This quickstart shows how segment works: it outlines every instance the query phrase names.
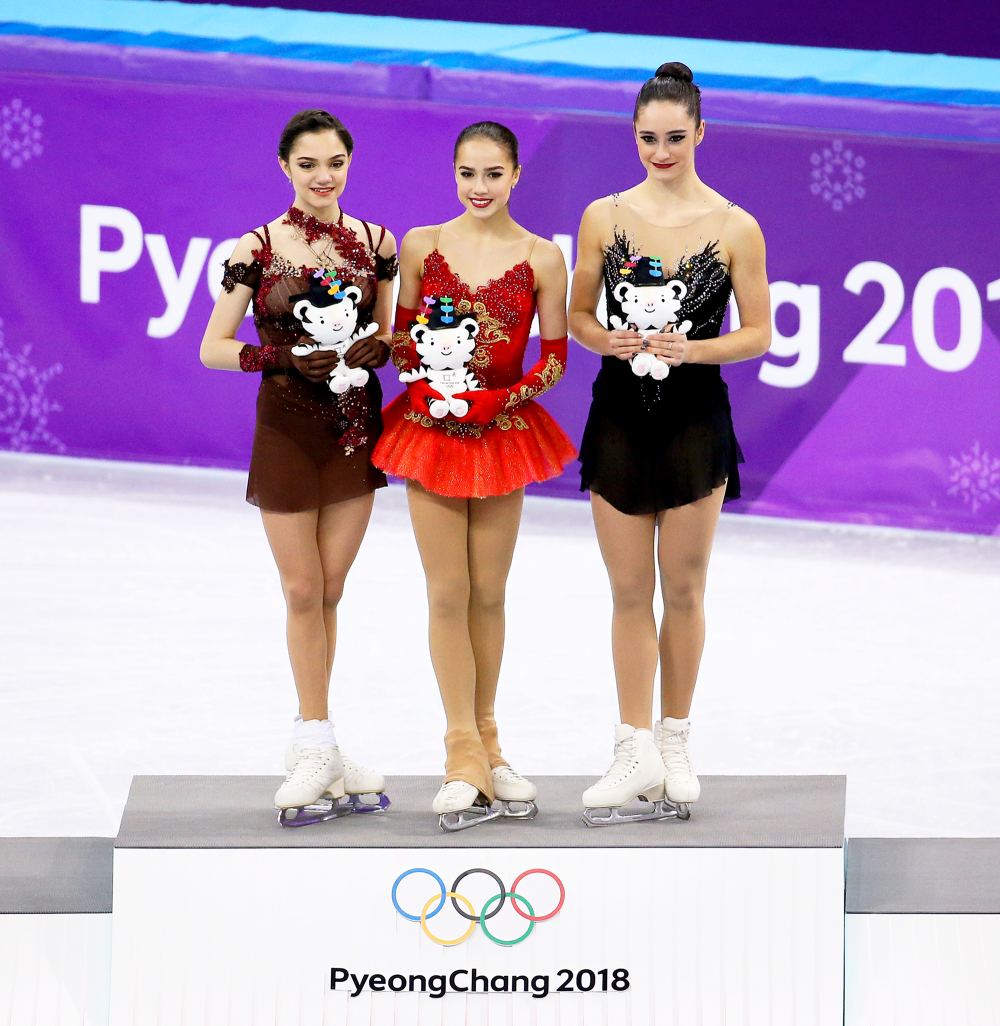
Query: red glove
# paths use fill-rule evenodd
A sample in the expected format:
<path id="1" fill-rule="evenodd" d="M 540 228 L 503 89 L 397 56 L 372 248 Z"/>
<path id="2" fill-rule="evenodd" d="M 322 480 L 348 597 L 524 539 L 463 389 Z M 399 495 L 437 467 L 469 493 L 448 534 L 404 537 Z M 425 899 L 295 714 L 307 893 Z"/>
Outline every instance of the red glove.
<path id="1" fill-rule="evenodd" d="M 409 334 L 409 326 L 416 318 L 418 311 L 398 305 L 395 314 L 395 330 L 391 339 L 391 358 L 394 364 L 400 372 L 415 370 L 420 364 L 420 358 L 416 351 L 413 341 Z"/>
<path id="2" fill-rule="evenodd" d="M 407 394 L 411 411 L 426 416 L 430 416 L 429 403 L 435 400 L 441 400 L 445 397 L 436 391 L 424 379 L 419 379 L 407 385 Z"/>
<path id="3" fill-rule="evenodd" d="M 462 423 L 489 425 L 505 408 L 510 395 L 509 390 L 505 389 L 467 391 L 456 394 L 454 398 L 464 400 L 469 403 L 469 410 L 465 416 L 457 419 Z"/>

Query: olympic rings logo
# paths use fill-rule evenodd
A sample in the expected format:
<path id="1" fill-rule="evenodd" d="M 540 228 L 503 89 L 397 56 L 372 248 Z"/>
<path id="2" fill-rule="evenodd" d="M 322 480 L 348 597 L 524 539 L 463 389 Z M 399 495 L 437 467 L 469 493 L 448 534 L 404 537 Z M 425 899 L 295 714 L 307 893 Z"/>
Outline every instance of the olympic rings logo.
<path id="1" fill-rule="evenodd" d="M 478 924 L 486 937 L 495 944 L 505 947 L 512 947 L 526 940 L 537 923 L 552 919 L 560 912 L 565 900 L 565 888 L 559 877 L 550 870 L 539 868 L 525 870 L 514 881 L 508 891 L 498 874 L 484 868 L 470 868 L 459 874 L 449 890 L 439 875 L 431 869 L 416 867 L 401 873 L 392 886 L 391 898 L 396 911 L 407 920 L 420 923 L 423 933 L 436 944 L 447 947 L 460 944 L 469 938 Z M 544 915 L 536 915 L 534 907 L 528 899 L 518 892 L 518 886 L 526 879 L 535 874 L 547 876 L 558 886 L 559 897 L 555 907 Z M 398 892 L 400 885 L 407 877 L 421 873 L 433 879 L 439 892 L 430 896 L 417 914 L 404 910 L 399 903 Z M 477 914 L 472 904 L 458 889 L 462 881 L 473 874 L 484 874 L 497 884 L 498 892 L 488 899 Z M 511 939 L 504 939 L 491 932 L 486 922 L 499 913 L 508 899 L 514 911 L 529 924 L 523 933 Z M 441 912 L 449 898 L 455 911 L 463 918 L 469 921 L 468 927 L 459 935 L 450 939 L 437 936 L 428 925 L 428 921 Z"/>

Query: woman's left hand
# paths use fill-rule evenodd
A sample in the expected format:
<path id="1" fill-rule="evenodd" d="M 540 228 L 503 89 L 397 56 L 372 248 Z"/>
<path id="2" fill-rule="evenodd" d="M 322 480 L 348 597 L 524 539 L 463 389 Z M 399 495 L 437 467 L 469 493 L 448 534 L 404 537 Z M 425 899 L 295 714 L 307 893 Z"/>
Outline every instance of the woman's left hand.
<path id="1" fill-rule="evenodd" d="M 689 340 L 685 334 L 668 331 L 646 334 L 645 339 L 646 344 L 641 351 L 650 352 L 672 367 L 692 362 L 694 342 Z"/>
<path id="2" fill-rule="evenodd" d="M 390 349 L 387 343 L 374 335 L 360 340 L 351 345 L 346 352 L 344 358 L 345 365 L 352 369 L 360 367 L 380 368 L 389 360 Z"/>

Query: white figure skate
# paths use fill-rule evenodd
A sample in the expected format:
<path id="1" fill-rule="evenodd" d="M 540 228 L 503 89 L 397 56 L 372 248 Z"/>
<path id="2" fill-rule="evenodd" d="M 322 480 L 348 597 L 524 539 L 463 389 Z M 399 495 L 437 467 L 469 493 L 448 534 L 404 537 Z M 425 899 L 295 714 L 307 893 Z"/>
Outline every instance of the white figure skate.
<path id="1" fill-rule="evenodd" d="M 503 812 L 489 804 L 474 785 L 461 781 L 451 781 L 443 784 L 432 802 L 432 810 L 439 815 L 439 825 L 442 830 L 452 832 L 480 825 L 502 816 Z"/>
<path id="2" fill-rule="evenodd" d="M 501 766 L 492 769 L 492 777 L 496 799 L 500 803 L 502 815 L 511 818 L 528 820 L 535 818 L 539 810 L 536 803 L 537 789 L 535 785 L 508 766 Z"/>
<path id="3" fill-rule="evenodd" d="M 663 764 L 653 739 L 652 732 L 646 729 L 637 729 L 625 724 L 617 724 L 615 728 L 615 758 L 608 772 L 582 795 L 585 808 L 583 817 L 588 826 L 606 826 L 624 823 L 677 817 L 678 813 L 673 807 L 664 807 L 664 775 Z M 626 809 L 638 799 L 647 806 L 639 809 Z"/>
<path id="4" fill-rule="evenodd" d="M 279 822 L 285 827 L 302 826 L 337 818 L 350 812 L 350 808 L 339 803 L 345 796 L 343 765 L 339 751 L 334 745 L 297 749 L 294 765 L 275 794 L 274 804 L 279 813 Z"/>
<path id="5" fill-rule="evenodd" d="M 654 737 L 665 769 L 665 793 L 667 802 L 675 807 L 679 818 L 690 818 L 689 803 L 696 802 L 700 795 L 700 783 L 692 768 L 688 746 L 690 726 L 689 720 L 666 717 L 654 725 Z"/>
<path id="6" fill-rule="evenodd" d="M 346 810 L 360 813 L 381 812 L 388 808 L 391 802 L 385 791 L 386 779 L 384 775 L 342 755 L 344 788 L 346 796 Z M 294 767 L 298 754 L 296 743 L 292 739 L 286 750 L 285 764 L 288 772 Z"/>

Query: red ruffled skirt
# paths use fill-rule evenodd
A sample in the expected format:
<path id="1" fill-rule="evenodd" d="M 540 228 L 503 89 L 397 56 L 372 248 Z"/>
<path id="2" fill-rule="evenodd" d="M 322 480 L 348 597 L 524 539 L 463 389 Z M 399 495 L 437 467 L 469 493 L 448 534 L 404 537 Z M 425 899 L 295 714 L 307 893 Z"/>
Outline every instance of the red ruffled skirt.
<path id="1" fill-rule="evenodd" d="M 529 400 L 484 428 L 453 421 L 433 422 L 429 416 L 411 420 L 408 397 L 405 391 L 383 410 L 384 430 L 372 454 L 372 463 L 387 473 L 416 481 L 429 491 L 446 497 L 463 498 L 481 498 L 504 495 L 530 484 L 557 477 L 577 455 L 572 443 L 556 422 L 541 406 Z"/>

